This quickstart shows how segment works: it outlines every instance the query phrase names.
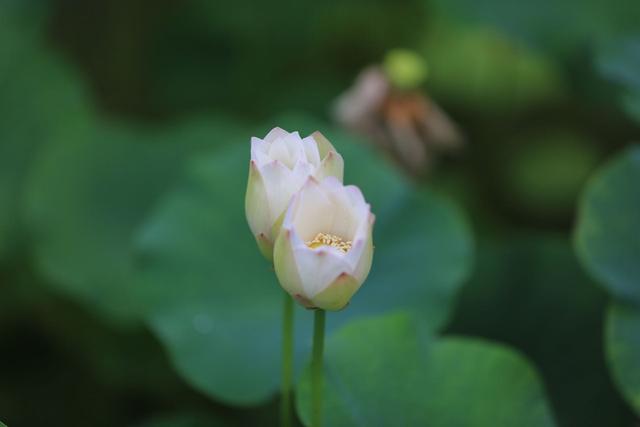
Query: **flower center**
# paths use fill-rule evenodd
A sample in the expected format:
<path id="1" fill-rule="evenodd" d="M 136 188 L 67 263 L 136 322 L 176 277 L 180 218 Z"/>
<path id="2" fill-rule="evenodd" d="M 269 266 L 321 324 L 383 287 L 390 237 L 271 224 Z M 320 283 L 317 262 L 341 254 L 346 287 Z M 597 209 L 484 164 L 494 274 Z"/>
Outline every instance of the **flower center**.
<path id="1" fill-rule="evenodd" d="M 350 250 L 352 246 L 352 242 L 343 240 L 341 237 L 334 235 L 326 233 L 321 232 L 316 235 L 313 240 L 306 242 L 307 246 L 313 249 L 324 245 L 329 246 L 336 248 L 340 250 L 344 253 L 346 253 Z"/>

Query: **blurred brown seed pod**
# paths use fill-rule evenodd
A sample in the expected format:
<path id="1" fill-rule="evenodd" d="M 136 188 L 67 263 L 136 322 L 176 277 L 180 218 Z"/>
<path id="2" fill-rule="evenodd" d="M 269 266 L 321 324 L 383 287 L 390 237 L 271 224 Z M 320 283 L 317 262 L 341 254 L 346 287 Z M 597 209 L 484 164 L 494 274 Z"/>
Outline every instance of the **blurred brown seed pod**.
<path id="1" fill-rule="evenodd" d="M 463 145 L 463 138 L 457 127 L 444 111 L 420 89 L 402 90 L 395 88 L 381 67 L 371 66 L 362 71 L 352 86 L 338 98 L 334 110 L 334 115 L 338 122 L 347 128 L 363 136 L 377 146 L 388 152 L 411 176 L 418 177 L 426 173 L 441 153 L 454 151 Z"/>

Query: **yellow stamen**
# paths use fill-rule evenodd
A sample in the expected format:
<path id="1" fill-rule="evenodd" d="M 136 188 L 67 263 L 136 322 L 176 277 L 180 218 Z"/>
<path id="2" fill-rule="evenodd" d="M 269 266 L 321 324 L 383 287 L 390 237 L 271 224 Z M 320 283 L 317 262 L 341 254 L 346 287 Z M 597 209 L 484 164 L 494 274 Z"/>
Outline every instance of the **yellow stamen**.
<path id="1" fill-rule="evenodd" d="M 334 247 L 346 253 L 350 250 L 352 246 L 352 242 L 343 240 L 341 237 L 334 235 L 326 233 L 318 233 L 313 240 L 306 242 L 307 246 L 313 249 L 324 245 Z"/>

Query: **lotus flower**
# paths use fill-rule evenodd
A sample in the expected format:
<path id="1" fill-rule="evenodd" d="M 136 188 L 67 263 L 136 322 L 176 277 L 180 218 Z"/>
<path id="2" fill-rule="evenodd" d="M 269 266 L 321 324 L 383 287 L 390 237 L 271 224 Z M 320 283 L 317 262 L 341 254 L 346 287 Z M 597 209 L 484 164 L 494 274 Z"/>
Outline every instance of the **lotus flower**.
<path id="1" fill-rule="evenodd" d="M 268 133 L 264 139 L 251 138 L 251 156 L 249 176 L 245 204 L 245 210 L 250 228 L 255 237 L 261 252 L 267 259 L 272 259 L 273 244 L 277 236 L 284 213 L 292 197 L 311 176 L 319 180 L 331 175 L 341 182 L 343 175 L 343 160 L 328 140 L 318 132 L 302 139 L 297 131 L 291 133 L 276 127 Z"/>
<path id="2" fill-rule="evenodd" d="M 297 194 L 293 197 L 285 214 L 281 228 L 274 247 L 274 262 L 276 274 L 282 287 L 301 304 L 308 308 L 316 308 L 335 311 L 344 308 L 365 280 L 370 270 L 373 254 L 372 231 L 374 217 L 360 190 L 354 186 L 345 186 L 336 178 L 328 177 L 320 181 L 310 176 Z"/>

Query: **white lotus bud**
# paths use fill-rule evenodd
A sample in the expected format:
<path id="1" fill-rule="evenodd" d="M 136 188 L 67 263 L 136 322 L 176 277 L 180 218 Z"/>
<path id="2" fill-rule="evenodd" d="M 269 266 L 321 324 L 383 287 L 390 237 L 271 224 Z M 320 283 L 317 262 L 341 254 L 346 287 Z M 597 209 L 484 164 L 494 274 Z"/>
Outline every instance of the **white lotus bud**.
<path id="1" fill-rule="evenodd" d="M 251 159 L 245 205 L 246 216 L 250 227 L 257 241 L 259 249 L 268 260 L 272 258 L 273 243 L 277 235 L 282 218 L 291 198 L 311 176 L 319 180 L 331 175 L 341 182 L 343 177 L 343 159 L 327 139 L 318 132 L 302 139 L 297 131 L 291 133 L 276 127 L 268 133 L 264 139 L 251 138 Z"/>
<path id="2" fill-rule="evenodd" d="M 328 177 L 320 181 L 310 177 L 297 194 L 293 197 L 285 215 L 274 249 L 274 263 L 276 273 L 282 287 L 301 304 L 308 308 L 318 308 L 326 310 L 339 310 L 345 307 L 366 278 L 370 270 L 373 254 L 372 230 L 374 217 L 360 190 L 354 186 L 345 186 L 335 177 Z"/>

